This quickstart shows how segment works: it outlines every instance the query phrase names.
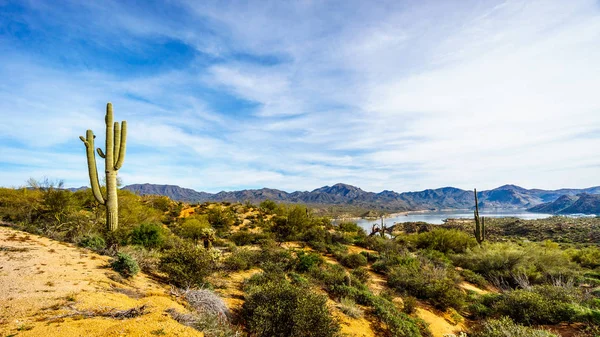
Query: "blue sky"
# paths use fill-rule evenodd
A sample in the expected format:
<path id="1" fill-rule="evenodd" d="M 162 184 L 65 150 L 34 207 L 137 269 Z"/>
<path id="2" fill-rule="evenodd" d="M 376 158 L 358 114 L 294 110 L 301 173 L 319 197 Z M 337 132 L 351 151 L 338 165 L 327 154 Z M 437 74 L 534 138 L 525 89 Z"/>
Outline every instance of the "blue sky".
<path id="1" fill-rule="evenodd" d="M 112 101 L 117 119 L 129 121 L 128 155 L 119 174 L 125 184 L 144 183 L 173 184 L 211 192 L 236 189 L 269 187 L 287 190 L 307 190 L 344 181 L 370 191 L 392 190 L 403 191 L 449 186 L 486 189 L 509 183 L 531 188 L 586 187 L 600 185 L 600 1 L 536 1 L 196 1 L 178 0 L 141 2 L 137 1 L 0 1 L 0 186 L 22 186 L 29 177 L 63 179 L 67 186 L 88 185 L 84 146 L 78 138 L 90 127 L 98 135 L 97 144 L 102 146 L 105 102 Z"/>

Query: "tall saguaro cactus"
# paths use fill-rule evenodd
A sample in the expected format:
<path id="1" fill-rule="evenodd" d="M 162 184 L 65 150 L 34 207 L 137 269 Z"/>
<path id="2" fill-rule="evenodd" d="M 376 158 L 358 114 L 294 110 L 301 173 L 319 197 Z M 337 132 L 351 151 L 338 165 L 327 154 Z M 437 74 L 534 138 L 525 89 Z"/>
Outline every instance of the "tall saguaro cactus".
<path id="1" fill-rule="evenodd" d="M 117 229 L 118 225 L 118 210 L 117 187 L 117 172 L 121 167 L 124 161 L 126 150 L 126 144 L 127 126 L 126 121 L 113 123 L 113 111 L 111 102 L 107 104 L 105 120 L 106 124 L 106 131 L 105 152 L 100 148 L 96 149 L 99 156 L 105 160 L 106 188 L 106 196 L 103 196 L 100 187 L 95 157 L 94 135 L 92 130 L 86 130 L 86 137 L 80 136 L 86 148 L 87 161 L 91 186 L 94 196 L 99 203 L 106 206 L 106 219 L 108 230 L 113 231 Z"/>
<path id="2" fill-rule="evenodd" d="M 474 234 L 477 241 L 479 245 L 481 245 L 485 239 L 486 232 L 485 225 L 485 218 L 479 216 L 477 193 L 476 189 L 474 189 L 475 201 L 475 212 L 474 210 L 475 225 Z"/>

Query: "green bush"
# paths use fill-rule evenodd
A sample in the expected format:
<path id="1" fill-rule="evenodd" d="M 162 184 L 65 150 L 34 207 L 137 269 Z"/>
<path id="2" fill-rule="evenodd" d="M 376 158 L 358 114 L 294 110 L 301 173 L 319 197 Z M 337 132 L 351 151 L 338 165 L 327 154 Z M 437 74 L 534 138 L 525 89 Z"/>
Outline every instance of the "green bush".
<path id="1" fill-rule="evenodd" d="M 234 223 L 236 219 L 235 214 L 228 208 L 223 209 L 220 205 L 216 205 L 207 212 L 208 217 L 208 221 L 212 227 L 216 229 L 219 232 L 227 232 Z"/>
<path id="2" fill-rule="evenodd" d="M 299 252 L 297 256 L 296 270 L 299 272 L 306 272 L 312 269 L 313 267 L 321 265 L 323 263 L 323 259 L 320 254 L 311 253 Z"/>
<path id="3" fill-rule="evenodd" d="M 477 327 L 468 335 L 471 337 L 559 337 L 559 336 L 548 331 L 544 330 L 535 329 L 517 324 L 507 317 L 501 317 L 503 318 L 489 320 Z"/>
<path id="4" fill-rule="evenodd" d="M 409 242 L 412 242 L 418 249 L 431 249 L 446 253 L 461 253 L 477 245 L 477 243 L 473 236 L 462 231 L 453 229 L 435 229 L 431 231 L 412 235 L 408 237 Z"/>
<path id="5" fill-rule="evenodd" d="M 349 254 L 344 257 L 341 260 L 342 265 L 352 269 L 360 267 L 367 265 L 367 258 L 364 256 L 360 254 Z"/>
<path id="6" fill-rule="evenodd" d="M 121 248 L 120 247 L 120 251 L 131 256 L 138 264 L 141 270 L 149 274 L 155 273 L 158 269 L 158 262 L 161 255 L 158 250 L 154 249 L 148 249 L 142 246 L 126 246 Z"/>
<path id="7" fill-rule="evenodd" d="M 339 326 L 327 309 L 327 297 L 315 293 L 308 289 L 293 286 L 283 279 L 269 281 L 258 286 L 250 287 L 245 301 L 242 308 L 241 315 L 250 334 L 259 337 L 329 337 L 338 336 Z"/>
<path id="8" fill-rule="evenodd" d="M 486 287 L 488 284 L 487 280 L 483 276 L 472 271 L 467 269 L 462 269 L 460 272 L 461 276 L 465 279 L 465 281 L 472 283 L 481 287 Z"/>
<path id="9" fill-rule="evenodd" d="M 535 286 L 530 290 L 520 289 L 504 293 L 492 307 L 494 312 L 504 316 L 508 316 L 517 322 L 528 325 L 537 324 L 557 324 L 563 322 L 574 322 L 581 313 L 580 307 L 576 304 L 578 296 L 568 289 L 560 287 L 548 286 Z"/>
<path id="10" fill-rule="evenodd" d="M 362 309 L 358 307 L 353 299 L 345 297 L 342 297 L 338 306 L 340 310 L 341 311 L 348 316 L 356 319 L 362 317 L 363 313 Z"/>
<path id="11" fill-rule="evenodd" d="M 453 270 L 444 267 L 438 266 L 423 260 L 413 259 L 407 260 L 404 264 L 392 267 L 388 273 L 388 285 L 399 292 L 414 296 L 418 298 L 428 300 L 437 307 L 441 309 L 445 309 L 449 307 L 460 309 L 464 304 L 465 296 L 463 292 L 456 287 L 457 276 Z"/>
<path id="12" fill-rule="evenodd" d="M 270 247 L 265 247 L 262 251 L 260 258 L 260 265 L 263 270 L 268 271 L 292 271 L 295 267 L 296 260 L 288 250 L 280 248 Z"/>
<path id="13" fill-rule="evenodd" d="M 87 235 L 83 237 L 79 243 L 81 247 L 87 248 L 98 251 L 106 247 L 106 243 L 105 241 L 101 236 L 97 235 Z"/>
<path id="14" fill-rule="evenodd" d="M 231 271 L 247 270 L 258 264 L 259 258 L 259 252 L 241 248 L 242 249 L 236 249 L 228 256 L 227 256 L 223 262 L 223 265 L 226 270 Z"/>
<path id="15" fill-rule="evenodd" d="M 159 261 L 159 270 L 167 274 L 169 282 L 177 286 L 182 287 L 203 286 L 205 278 L 213 272 L 214 264 L 214 258 L 207 249 L 188 244 L 183 244 L 178 247 L 176 247 L 165 252 Z"/>
<path id="16" fill-rule="evenodd" d="M 231 235 L 229 239 L 234 242 L 238 246 L 242 246 L 261 243 L 259 241 L 266 239 L 266 235 L 262 233 L 253 233 L 246 231 L 241 230 L 236 232 Z"/>
<path id="17" fill-rule="evenodd" d="M 584 267 L 592 269 L 596 268 L 600 266 L 600 249 L 597 247 L 587 247 L 582 249 L 576 250 L 571 253 L 571 259 Z"/>
<path id="18" fill-rule="evenodd" d="M 342 222 L 337 225 L 337 229 L 340 231 L 345 232 L 359 232 L 364 230 L 356 223 L 354 222 Z"/>
<path id="19" fill-rule="evenodd" d="M 191 239 L 195 245 L 197 242 L 205 237 L 206 230 L 211 228 L 206 216 L 201 215 L 187 218 L 179 225 L 177 232 L 180 236 L 184 238 Z"/>
<path id="20" fill-rule="evenodd" d="M 370 276 L 367 269 L 363 267 L 360 267 L 353 270 L 352 269 L 351 275 L 358 280 L 363 283 L 367 283 L 370 277 Z"/>
<path id="21" fill-rule="evenodd" d="M 482 248 L 476 247 L 462 254 L 453 255 L 452 259 L 455 265 L 471 270 L 484 276 L 488 280 L 495 282 L 500 282 L 512 287 L 524 286 L 523 282 L 531 284 L 538 284 L 551 283 L 557 279 L 577 279 L 580 274 L 580 267 L 572 261 L 564 251 L 546 242 L 541 244 L 537 243 L 527 243 L 520 245 L 513 243 L 491 243 Z"/>
<path id="22" fill-rule="evenodd" d="M 411 296 L 407 296 L 402 299 L 403 300 L 403 304 L 402 311 L 407 314 L 412 314 L 416 312 L 417 304 L 417 300 L 415 297 Z"/>
<path id="23" fill-rule="evenodd" d="M 133 229 L 131 233 L 131 243 L 135 245 L 140 245 L 149 248 L 156 248 L 162 246 L 165 240 L 165 229 L 161 225 L 157 224 L 141 224 Z"/>
<path id="24" fill-rule="evenodd" d="M 119 252 L 116 257 L 111 263 L 112 269 L 119 273 L 124 277 L 128 278 L 133 276 L 137 274 L 140 269 L 136 261 L 129 255 L 125 253 Z"/>

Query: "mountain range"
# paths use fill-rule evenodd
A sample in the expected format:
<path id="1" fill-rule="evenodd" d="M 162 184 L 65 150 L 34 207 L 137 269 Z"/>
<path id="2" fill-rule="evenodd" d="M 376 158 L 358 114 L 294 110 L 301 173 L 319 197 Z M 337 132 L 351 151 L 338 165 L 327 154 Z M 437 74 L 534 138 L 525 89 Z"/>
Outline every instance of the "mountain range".
<path id="1" fill-rule="evenodd" d="M 544 203 L 533 207 L 527 210 L 532 212 L 558 214 L 600 214 L 600 195 L 594 194 L 582 193 L 577 195 L 564 195 L 552 202 Z"/>
<path id="2" fill-rule="evenodd" d="M 474 208 L 474 199 L 473 192 L 452 187 L 447 187 L 414 192 L 406 192 L 400 193 L 387 190 L 377 193 L 365 191 L 355 186 L 339 183 L 332 186 L 326 186 L 310 191 L 296 191 L 291 193 L 280 190 L 267 188 L 213 193 L 199 192 L 192 189 L 171 185 L 143 184 L 128 185 L 122 188 L 140 195 L 164 195 L 174 200 L 195 203 L 210 201 L 217 201 L 242 202 L 249 201 L 255 203 L 268 199 L 279 202 L 300 203 L 315 205 L 345 205 L 393 211 L 421 210 L 460 209 Z M 553 202 L 565 203 L 569 200 L 578 199 L 574 203 L 559 209 L 571 211 L 577 208 L 576 202 L 581 199 L 580 204 L 585 204 L 586 209 L 593 210 L 596 204 L 600 209 L 600 186 L 583 189 L 565 189 L 553 190 L 527 189 L 513 185 L 505 185 L 494 189 L 478 192 L 479 204 L 480 208 L 523 209 L 529 209 L 536 212 L 558 213 L 559 206 L 550 206 Z M 599 199 L 589 200 L 589 196 Z M 586 213 L 577 211 L 571 213 Z"/>

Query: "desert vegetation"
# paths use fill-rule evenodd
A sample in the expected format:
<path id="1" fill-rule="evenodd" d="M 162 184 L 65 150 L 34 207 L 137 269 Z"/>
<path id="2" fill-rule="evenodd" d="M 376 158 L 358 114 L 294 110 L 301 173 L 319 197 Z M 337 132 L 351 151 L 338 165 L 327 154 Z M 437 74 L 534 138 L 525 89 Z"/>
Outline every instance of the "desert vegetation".
<path id="1" fill-rule="evenodd" d="M 600 330 L 600 249 L 589 240 L 599 234 L 600 219 L 551 218 L 543 220 L 485 219 L 485 240 L 476 237 L 474 221 L 448 221 L 445 225 L 401 224 L 393 227 L 390 235 L 369 235 L 353 222 L 334 223 L 328 218 L 319 216 L 306 206 L 279 204 L 268 200 L 256 205 L 248 203 L 207 203 L 192 205 L 175 202 L 160 196 L 139 196 L 123 190 L 118 190 L 119 226 L 114 231 L 106 226 L 106 208 L 99 203 L 91 189 L 72 192 L 46 181 L 31 184 L 27 189 L 0 188 L 0 217 L 5 224 L 36 234 L 71 243 L 111 257 L 111 266 L 126 279 L 135 279 L 139 270 L 173 286 L 181 299 L 198 307 L 205 299 L 211 309 L 201 308 L 189 314 L 173 311 L 167 313 L 179 322 L 204 332 L 208 336 L 338 336 L 349 333 L 344 324 L 360 320 L 377 336 L 435 336 L 421 312 L 428 310 L 444 317 L 469 336 L 559 336 L 564 329 L 579 336 L 596 336 Z M 236 275 L 244 275 L 237 289 L 229 289 L 226 282 Z M 232 300 L 225 309 L 217 293 Z M 571 228 L 576 234 L 554 230 L 558 227 Z M 187 293 L 212 289 L 210 293 Z M 235 290 L 241 295 L 227 295 Z"/>

